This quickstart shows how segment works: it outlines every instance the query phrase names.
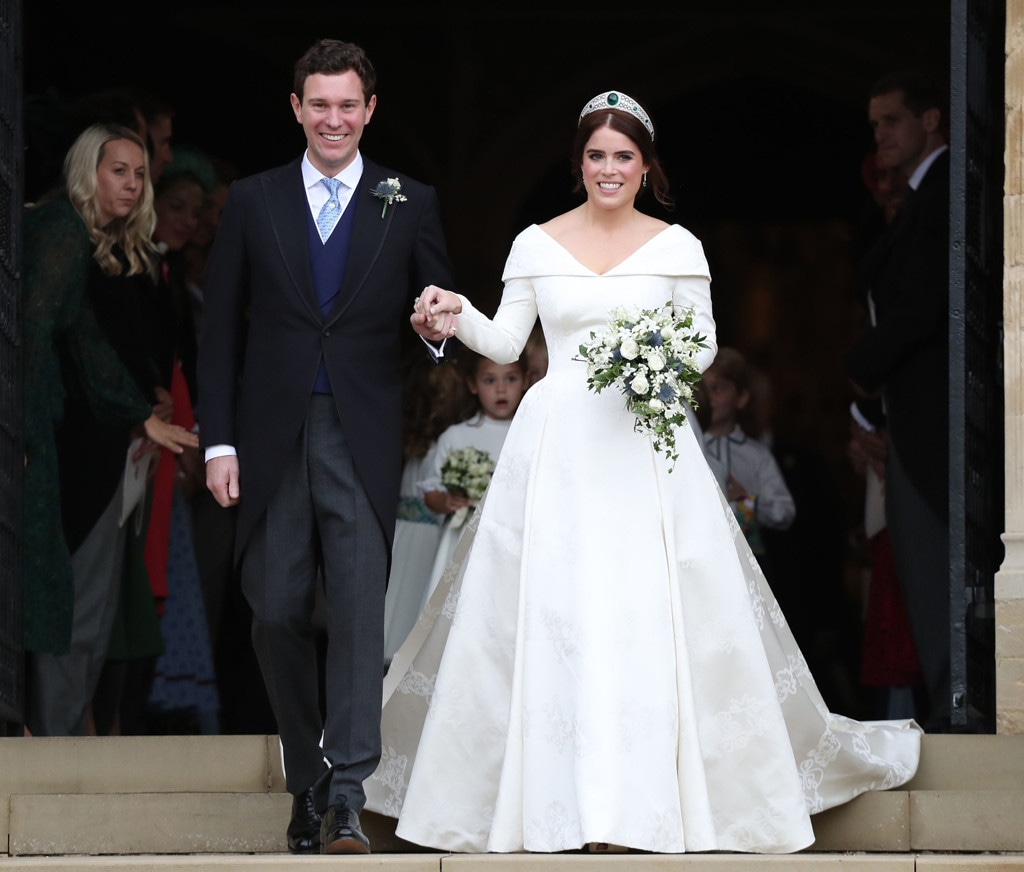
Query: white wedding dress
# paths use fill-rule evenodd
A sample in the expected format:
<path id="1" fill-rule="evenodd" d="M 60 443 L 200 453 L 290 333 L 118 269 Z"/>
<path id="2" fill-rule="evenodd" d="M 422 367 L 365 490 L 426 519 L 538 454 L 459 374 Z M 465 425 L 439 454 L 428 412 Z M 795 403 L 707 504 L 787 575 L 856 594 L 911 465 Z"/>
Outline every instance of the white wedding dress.
<path id="1" fill-rule="evenodd" d="M 702 367 L 715 355 L 708 272 L 700 242 L 678 225 L 668 227 L 607 273 L 595 275 L 534 224 L 519 235 L 508 258 L 502 304 L 493 322 L 464 302 L 457 333 L 465 344 L 502 363 L 516 358 L 539 313 L 549 348 L 548 375 L 526 392 L 505 442 L 490 486 L 425 612 L 395 657 L 385 685 L 382 762 L 367 784 L 368 810 L 398 817 L 397 835 L 418 845 L 463 852 L 556 852 L 602 841 L 657 852 L 713 851 L 786 852 L 802 849 L 814 840 L 809 816 L 867 791 L 903 785 L 918 767 L 921 731 L 913 721 L 859 723 L 829 711 L 691 431 L 679 430 L 675 469 L 638 433 L 615 390 L 596 395 L 587 389 L 585 364 L 572 358 L 618 305 L 695 307 L 697 329 L 712 339 Z"/>

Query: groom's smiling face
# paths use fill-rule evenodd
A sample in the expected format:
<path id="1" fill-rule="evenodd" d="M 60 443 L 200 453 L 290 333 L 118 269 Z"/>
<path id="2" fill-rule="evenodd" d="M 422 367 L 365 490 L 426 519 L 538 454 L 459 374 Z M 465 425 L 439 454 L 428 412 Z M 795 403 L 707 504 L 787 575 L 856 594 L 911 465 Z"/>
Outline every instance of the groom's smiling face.
<path id="1" fill-rule="evenodd" d="M 291 103 L 296 119 L 303 127 L 306 136 L 310 163 L 326 176 L 333 177 L 353 161 L 365 125 L 369 122 L 376 104 L 375 94 L 366 103 L 361 80 L 355 71 L 350 70 L 339 74 L 314 74 L 307 77 L 303 85 L 303 94 L 301 99 L 295 94 L 291 94 Z"/>

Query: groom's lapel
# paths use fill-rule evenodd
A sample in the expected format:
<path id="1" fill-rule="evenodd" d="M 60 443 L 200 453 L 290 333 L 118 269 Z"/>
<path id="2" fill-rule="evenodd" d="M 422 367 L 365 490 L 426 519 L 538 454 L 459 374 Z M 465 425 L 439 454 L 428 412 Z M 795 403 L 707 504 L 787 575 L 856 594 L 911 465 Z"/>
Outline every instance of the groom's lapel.
<path id="1" fill-rule="evenodd" d="M 269 219 L 280 250 L 282 260 L 297 294 L 319 321 L 321 316 L 314 286 L 309 252 L 308 223 L 307 215 L 309 208 L 302 177 L 300 159 L 283 168 L 280 172 L 267 177 L 264 184 Z"/>

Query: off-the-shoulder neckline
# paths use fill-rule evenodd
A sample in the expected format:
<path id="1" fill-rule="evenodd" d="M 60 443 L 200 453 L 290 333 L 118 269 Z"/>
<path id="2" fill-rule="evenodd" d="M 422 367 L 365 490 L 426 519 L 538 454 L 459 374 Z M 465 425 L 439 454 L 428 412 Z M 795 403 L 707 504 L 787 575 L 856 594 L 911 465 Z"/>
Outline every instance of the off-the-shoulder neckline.
<path id="1" fill-rule="evenodd" d="M 532 224 L 531 228 L 536 229 L 582 268 L 592 275 L 603 276 L 615 271 L 664 234 L 672 230 L 675 225 L 668 225 L 643 243 L 614 265 L 603 272 L 597 272 L 583 264 L 573 253 L 537 224 Z"/>

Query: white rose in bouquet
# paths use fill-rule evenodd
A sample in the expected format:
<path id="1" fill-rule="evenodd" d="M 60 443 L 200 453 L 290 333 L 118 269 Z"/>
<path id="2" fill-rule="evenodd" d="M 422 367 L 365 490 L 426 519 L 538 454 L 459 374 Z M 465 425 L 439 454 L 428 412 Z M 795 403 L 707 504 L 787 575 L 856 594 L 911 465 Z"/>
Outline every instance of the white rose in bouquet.
<path id="1" fill-rule="evenodd" d="M 623 358 L 627 360 L 634 360 L 639 355 L 640 351 L 638 343 L 634 340 L 630 338 L 626 338 L 622 343 L 620 347 L 620 353 Z"/>

